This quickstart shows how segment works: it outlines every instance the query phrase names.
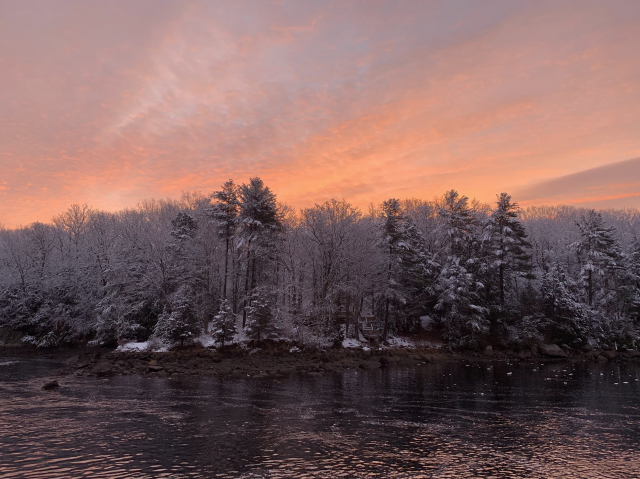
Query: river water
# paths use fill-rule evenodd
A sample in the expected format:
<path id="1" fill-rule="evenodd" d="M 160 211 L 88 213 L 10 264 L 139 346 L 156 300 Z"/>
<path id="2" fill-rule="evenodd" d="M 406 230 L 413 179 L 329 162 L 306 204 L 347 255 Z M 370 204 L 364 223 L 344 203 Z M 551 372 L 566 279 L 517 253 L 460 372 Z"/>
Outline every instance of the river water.
<path id="1" fill-rule="evenodd" d="M 39 389 L 59 365 L 49 359 L 0 358 L 0 478 L 63 478 L 356 477 L 568 477 L 640 478 L 640 366 L 636 364 L 578 364 L 438 363 L 411 368 L 345 372 L 314 377 L 294 375 L 287 379 L 213 378 L 191 379 L 166 379 L 125 376 L 103 379 L 61 377 L 59 390 L 47 392 Z"/>

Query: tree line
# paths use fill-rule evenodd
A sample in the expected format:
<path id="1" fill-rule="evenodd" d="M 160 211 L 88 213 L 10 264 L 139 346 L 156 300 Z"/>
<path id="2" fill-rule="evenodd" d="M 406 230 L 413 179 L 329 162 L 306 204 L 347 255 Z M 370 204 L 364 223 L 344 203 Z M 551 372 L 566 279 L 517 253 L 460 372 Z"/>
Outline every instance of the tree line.
<path id="1" fill-rule="evenodd" d="M 24 332 L 24 341 L 44 348 L 87 341 L 104 346 L 156 337 L 171 343 L 187 343 L 208 329 L 223 346 L 239 331 L 256 340 L 282 335 L 303 343 L 340 345 L 345 338 L 359 338 L 358 317 L 375 317 L 383 342 L 397 335 L 418 335 L 426 325 L 439 331 L 451 347 L 477 349 L 487 344 L 517 346 L 543 340 L 580 348 L 588 344 L 612 347 L 637 347 L 640 310 L 640 212 L 635 209 L 596 211 L 565 206 L 520 208 L 506 192 L 498 195 L 495 204 L 483 204 L 451 190 L 431 201 L 389 199 L 364 211 L 343 200 L 333 200 L 297 211 L 277 201 L 276 195 L 258 177 L 239 185 L 230 179 L 212 194 L 185 193 L 180 200 L 151 200 L 113 214 L 74 204 L 48 224 L 38 222 L 12 229 L 0 228 L 0 326 Z"/>

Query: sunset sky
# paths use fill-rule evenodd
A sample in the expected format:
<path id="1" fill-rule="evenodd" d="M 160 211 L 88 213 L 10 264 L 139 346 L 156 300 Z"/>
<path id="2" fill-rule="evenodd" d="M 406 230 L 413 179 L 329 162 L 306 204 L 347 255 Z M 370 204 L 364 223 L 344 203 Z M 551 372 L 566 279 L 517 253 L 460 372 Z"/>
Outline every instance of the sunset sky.
<path id="1" fill-rule="evenodd" d="M 47 220 L 76 202 L 111 211 L 134 205 L 143 198 L 178 197 L 183 190 L 212 191 L 230 177 L 240 183 L 259 175 L 282 201 L 299 208 L 334 197 L 362 206 L 391 197 L 432 198 L 450 188 L 488 202 L 505 190 L 524 205 L 565 203 L 607 207 L 640 206 L 640 1 L 419 1 L 161 1 L 157 0 L 55 1 L 0 0 L 0 223 L 9 226 Z"/>

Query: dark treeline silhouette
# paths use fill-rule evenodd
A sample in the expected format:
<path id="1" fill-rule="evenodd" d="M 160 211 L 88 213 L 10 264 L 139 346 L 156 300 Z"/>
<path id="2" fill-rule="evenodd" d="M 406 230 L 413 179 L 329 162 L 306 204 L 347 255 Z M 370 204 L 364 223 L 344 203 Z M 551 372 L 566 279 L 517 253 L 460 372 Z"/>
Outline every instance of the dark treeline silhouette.
<path id="1" fill-rule="evenodd" d="M 25 342 L 44 347 L 87 341 L 107 345 L 156 337 L 170 343 L 186 343 L 208 327 L 220 343 L 230 342 L 239 328 L 256 340 L 282 335 L 303 343 L 338 344 L 346 337 L 359 337 L 358 317 L 375 317 L 384 342 L 393 336 L 418 334 L 426 324 L 439 330 L 452 347 L 517 346 L 539 341 L 550 341 L 570 346 L 637 347 L 640 306 L 640 212 L 636 209 L 596 211 L 565 206 L 520 208 L 503 192 L 492 205 L 472 201 L 453 190 L 431 201 L 390 199 L 364 212 L 344 201 L 333 200 L 298 211 L 277 202 L 274 193 L 257 177 L 240 186 L 230 180 L 209 196 L 198 193 L 184 194 L 181 200 L 147 201 L 133 208 L 111 214 L 75 204 L 48 224 L 34 223 L 24 227 L 0 230 L 0 326 L 23 332 Z"/>

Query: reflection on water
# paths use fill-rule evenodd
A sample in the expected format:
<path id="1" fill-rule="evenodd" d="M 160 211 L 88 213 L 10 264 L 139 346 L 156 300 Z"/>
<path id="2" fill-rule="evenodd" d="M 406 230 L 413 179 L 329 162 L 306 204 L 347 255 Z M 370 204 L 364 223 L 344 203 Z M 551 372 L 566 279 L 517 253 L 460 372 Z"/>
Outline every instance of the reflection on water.
<path id="1" fill-rule="evenodd" d="M 3 359 L 0 363 L 0 478 L 87 478 L 332 477 L 640 477 L 638 449 L 640 442 L 640 369 L 637 365 L 535 364 L 434 364 L 415 369 L 391 369 L 310 377 L 296 376 L 283 380 L 202 379 L 198 380 L 152 379 L 126 375 L 106 380 L 69 377 L 60 379 L 61 389 L 52 393 L 39 389 L 56 365 L 46 360 Z"/>

